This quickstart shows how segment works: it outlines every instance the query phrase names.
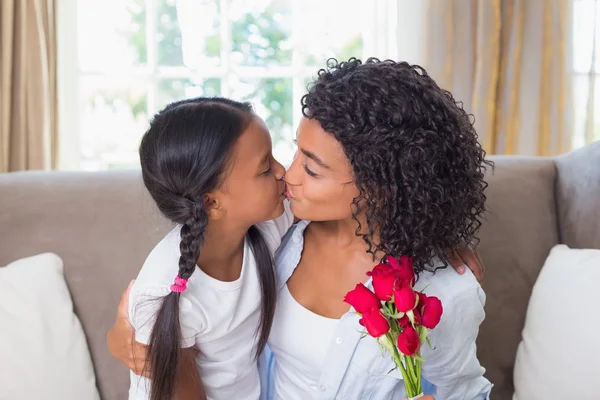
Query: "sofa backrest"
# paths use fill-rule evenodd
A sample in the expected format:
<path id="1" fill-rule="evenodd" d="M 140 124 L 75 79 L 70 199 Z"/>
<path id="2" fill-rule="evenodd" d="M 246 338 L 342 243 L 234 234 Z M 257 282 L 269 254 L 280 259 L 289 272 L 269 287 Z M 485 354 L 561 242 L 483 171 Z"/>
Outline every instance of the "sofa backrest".
<path id="1" fill-rule="evenodd" d="M 520 341 L 528 302 L 532 288 L 551 248 L 558 243 L 557 218 L 554 191 L 556 172 L 554 161 L 550 159 L 514 157 L 493 157 L 496 164 L 495 172 L 487 176 L 489 187 L 487 192 L 489 213 L 482 229 L 479 251 L 486 267 L 483 285 L 487 297 L 486 306 L 486 318 L 481 326 L 478 338 L 478 355 L 481 363 L 487 370 L 486 377 L 494 383 L 493 399 L 511 400 L 513 392 L 512 376 L 517 347 Z"/>
<path id="2" fill-rule="evenodd" d="M 556 194 L 559 222 L 559 230 L 561 242 L 573 248 L 600 248 L 600 140 L 576 151 L 557 158 L 556 162 L 557 168 L 557 175 Z"/>
<path id="3" fill-rule="evenodd" d="M 75 310 L 82 323 L 92 355 L 99 389 L 103 400 L 126 400 L 129 384 L 129 375 L 126 368 L 110 356 L 106 344 L 106 334 L 112 325 L 120 296 L 130 280 L 134 278 L 146 257 L 168 228 L 164 220 L 158 216 L 142 184 L 139 171 L 116 171 L 96 173 L 76 172 L 25 172 L 0 175 L 0 267 L 19 258 L 52 251 L 64 260 L 66 278 L 74 303 Z"/>

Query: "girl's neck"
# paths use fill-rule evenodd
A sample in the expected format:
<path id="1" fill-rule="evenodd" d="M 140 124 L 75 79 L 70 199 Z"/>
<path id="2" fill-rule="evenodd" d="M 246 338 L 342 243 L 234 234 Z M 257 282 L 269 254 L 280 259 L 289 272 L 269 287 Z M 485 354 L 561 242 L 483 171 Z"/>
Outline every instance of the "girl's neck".
<path id="1" fill-rule="evenodd" d="M 233 281 L 238 279 L 240 275 L 242 266 L 245 238 L 247 230 L 239 227 L 232 227 L 218 221 L 211 221 L 206 230 L 204 236 L 204 242 L 201 249 L 197 264 L 205 273 L 214 278 L 223 281 Z"/>

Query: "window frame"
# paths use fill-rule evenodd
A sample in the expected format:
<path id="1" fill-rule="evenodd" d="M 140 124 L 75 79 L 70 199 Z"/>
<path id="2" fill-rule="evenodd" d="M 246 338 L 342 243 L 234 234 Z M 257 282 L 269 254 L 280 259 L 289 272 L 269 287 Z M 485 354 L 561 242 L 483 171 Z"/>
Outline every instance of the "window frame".
<path id="1" fill-rule="evenodd" d="M 82 169 L 81 129 L 80 79 L 87 77 L 100 77 L 108 79 L 128 78 L 147 81 L 147 112 L 149 116 L 157 111 L 157 98 L 158 84 L 161 79 L 193 79 L 216 78 L 221 81 L 221 96 L 226 97 L 231 96 L 232 79 L 273 78 L 286 78 L 292 80 L 293 127 L 297 125 L 302 115 L 301 108 L 295 104 L 306 91 L 304 82 L 315 75 L 316 67 L 303 65 L 304 57 L 307 53 L 297 46 L 292 47 L 292 66 L 245 66 L 233 65 L 230 61 L 231 47 L 231 20 L 228 18 L 231 0 L 218 0 L 220 4 L 220 28 L 221 44 L 220 65 L 193 71 L 183 67 L 167 67 L 158 65 L 156 35 L 158 31 L 157 14 L 159 0 L 144 0 L 146 11 L 146 29 L 147 59 L 144 67 L 134 67 L 125 71 L 82 70 L 79 62 L 78 41 L 73 39 L 73 32 L 77 32 L 78 26 L 77 0 L 64 0 L 57 3 L 57 51 L 59 135 L 59 169 L 68 170 Z M 394 58 L 397 51 L 395 39 L 396 31 L 397 6 L 395 1 L 374 2 L 370 15 L 365 16 L 363 35 L 363 56 L 380 56 L 385 54 L 387 58 Z M 295 26 L 302 0 L 292 0 L 292 16 Z M 371 36 L 365 39 L 364 35 L 368 32 Z"/>

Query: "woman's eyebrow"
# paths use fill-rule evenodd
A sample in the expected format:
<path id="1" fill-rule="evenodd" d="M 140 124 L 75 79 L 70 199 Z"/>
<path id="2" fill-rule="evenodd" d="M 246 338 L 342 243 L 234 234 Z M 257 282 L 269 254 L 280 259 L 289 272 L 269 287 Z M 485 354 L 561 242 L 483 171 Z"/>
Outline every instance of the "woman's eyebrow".
<path id="1" fill-rule="evenodd" d="M 312 152 L 304 149 L 300 149 L 300 150 L 306 157 L 311 159 L 317 163 L 320 166 L 327 169 L 331 169 L 322 159 Z"/>

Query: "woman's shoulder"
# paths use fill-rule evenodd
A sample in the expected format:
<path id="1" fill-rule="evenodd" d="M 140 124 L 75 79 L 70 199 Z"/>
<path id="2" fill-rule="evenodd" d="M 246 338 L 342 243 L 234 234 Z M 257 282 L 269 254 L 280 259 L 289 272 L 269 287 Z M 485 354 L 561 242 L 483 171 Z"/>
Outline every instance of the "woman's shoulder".
<path id="1" fill-rule="evenodd" d="M 444 263 L 440 260 L 436 260 L 433 265 L 439 268 L 432 272 L 425 271 L 420 274 L 419 279 L 415 286 L 416 290 L 422 291 L 429 296 L 435 296 L 439 298 L 445 306 L 444 309 L 450 311 L 448 308 L 450 305 L 457 306 L 461 303 L 473 303 L 472 305 L 482 308 L 485 303 L 485 294 L 481 286 L 471 271 L 467 268 L 464 274 L 458 274 L 450 264 L 444 267 Z"/>
<path id="2" fill-rule="evenodd" d="M 290 228 L 282 238 L 280 245 L 277 251 L 276 256 L 283 253 L 295 252 L 299 249 L 302 250 L 304 243 L 304 232 L 310 221 L 300 220 L 292 225 Z"/>
<path id="3" fill-rule="evenodd" d="M 274 257 L 279 285 L 282 286 L 289 278 L 299 263 L 304 245 L 304 231 L 309 223 L 309 221 L 302 220 L 292 225 L 292 226 L 283 237 Z"/>

